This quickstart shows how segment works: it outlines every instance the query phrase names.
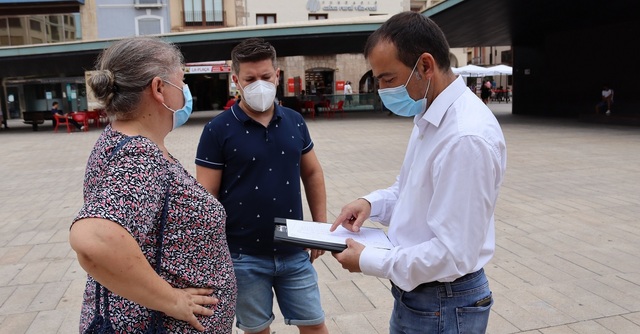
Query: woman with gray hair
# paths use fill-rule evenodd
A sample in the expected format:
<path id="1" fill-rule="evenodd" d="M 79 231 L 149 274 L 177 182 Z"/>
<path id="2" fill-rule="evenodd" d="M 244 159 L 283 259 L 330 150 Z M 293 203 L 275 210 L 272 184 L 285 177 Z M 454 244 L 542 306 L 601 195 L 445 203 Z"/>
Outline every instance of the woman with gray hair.
<path id="1" fill-rule="evenodd" d="M 111 120 L 97 141 L 87 163 L 84 187 L 84 205 L 74 220 L 70 232 L 70 244 L 77 254 L 79 262 L 88 274 L 81 315 L 80 333 L 93 333 L 105 328 L 117 333 L 181 332 L 230 333 L 235 313 L 236 283 L 225 234 L 226 213 L 219 201 L 205 190 L 166 149 L 164 139 L 172 130 L 186 122 L 191 112 L 192 101 L 188 86 L 183 83 L 183 57 L 175 46 L 158 38 L 136 37 L 115 42 L 100 55 L 96 69 L 88 83 L 95 95 L 102 103 Z"/>

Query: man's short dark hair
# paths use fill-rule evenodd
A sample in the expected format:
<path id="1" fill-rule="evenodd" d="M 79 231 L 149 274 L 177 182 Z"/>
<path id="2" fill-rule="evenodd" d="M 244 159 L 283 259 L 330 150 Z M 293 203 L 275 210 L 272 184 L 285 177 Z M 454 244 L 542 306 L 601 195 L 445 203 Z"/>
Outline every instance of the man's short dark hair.
<path id="1" fill-rule="evenodd" d="M 241 63 L 262 61 L 269 59 L 272 61 L 274 68 L 276 68 L 276 50 L 270 43 L 261 38 L 250 38 L 244 40 L 234 47 L 231 53 L 232 65 L 233 72 L 237 74 L 239 71 L 239 67 Z"/>
<path id="2" fill-rule="evenodd" d="M 422 53 L 427 52 L 431 54 L 441 69 L 450 69 L 449 46 L 444 34 L 437 24 L 426 16 L 415 12 L 407 11 L 396 14 L 390 18 L 379 28 L 370 35 L 366 43 L 364 50 L 364 55 L 367 59 L 371 53 L 373 48 L 379 43 L 385 41 L 394 44 L 397 50 L 397 58 L 408 67 L 413 68 L 418 58 Z"/>
<path id="3" fill-rule="evenodd" d="M 56 101 L 55 100 L 52 104 L 52 107 L 59 105 L 60 104 Z"/>

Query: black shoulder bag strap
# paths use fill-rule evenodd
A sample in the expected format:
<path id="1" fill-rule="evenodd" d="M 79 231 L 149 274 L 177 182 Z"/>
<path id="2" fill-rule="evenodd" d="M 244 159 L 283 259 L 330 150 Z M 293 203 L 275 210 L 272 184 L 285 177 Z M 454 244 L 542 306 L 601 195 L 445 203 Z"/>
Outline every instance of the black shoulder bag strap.
<path id="1" fill-rule="evenodd" d="M 96 281 L 95 292 L 95 312 L 93 320 L 83 334 L 115 334 L 110 318 L 108 295 L 109 291 Z M 160 222 L 158 227 L 156 243 L 157 248 L 156 253 L 156 263 L 155 267 L 156 273 L 160 273 L 162 254 L 164 229 L 166 224 L 168 214 L 170 190 L 170 183 L 168 180 L 165 189 L 165 197 Z M 165 334 L 166 330 L 163 327 L 163 317 L 161 312 L 153 310 L 151 316 L 150 323 L 144 334 Z M 108 156 L 109 160 L 117 152 L 128 142 L 134 138 L 129 136 L 119 142 Z M 101 298 L 104 310 L 104 317 L 100 310 Z"/>

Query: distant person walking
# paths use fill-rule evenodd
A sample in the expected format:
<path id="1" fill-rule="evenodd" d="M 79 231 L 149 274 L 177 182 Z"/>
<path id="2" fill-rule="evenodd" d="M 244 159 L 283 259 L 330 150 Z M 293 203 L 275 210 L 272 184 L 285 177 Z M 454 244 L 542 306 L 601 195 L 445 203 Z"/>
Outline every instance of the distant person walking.
<path id="1" fill-rule="evenodd" d="M 350 81 L 346 81 L 345 85 L 344 86 L 345 104 L 350 105 L 352 104 L 353 98 L 352 94 L 353 94 L 352 86 Z"/>
<path id="2" fill-rule="evenodd" d="M 481 90 L 481 97 L 482 101 L 487 105 L 491 96 L 491 82 L 489 81 L 487 81 L 482 85 Z"/>
<path id="3" fill-rule="evenodd" d="M 596 105 L 595 110 L 596 114 L 599 114 L 601 109 L 605 107 L 606 107 L 606 111 L 605 114 L 610 116 L 611 112 L 611 107 L 613 103 L 614 91 L 606 84 L 604 84 L 602 89 L 601 96 L 601 101 Z"/>

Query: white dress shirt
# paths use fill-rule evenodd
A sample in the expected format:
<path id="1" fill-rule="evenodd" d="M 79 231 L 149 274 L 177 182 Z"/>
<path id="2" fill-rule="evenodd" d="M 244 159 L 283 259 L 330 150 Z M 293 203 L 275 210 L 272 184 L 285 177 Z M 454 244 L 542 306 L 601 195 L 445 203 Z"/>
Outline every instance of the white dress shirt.
<path id="1" fill-rule="evenodd" d="M 364 274 L 390 279 L 403 290 L 410 291 L 422 283 L 435 281 L 448 282 L 481 269 L 492 257 L 495 249 L 494 210 L 506 167 L 506 145 L 500 126 L 491 111 L 477 96 L 466 87 L 463 78 L 459 77 L 434 100 L 425 113 L 416 116 L 403 163 L 395 183 L 389 188 L 375 191 L 364 197 L 371 203 L 371 214 L 370 219 L 389 226 L 388 235 L 395 248 L 388 250 L 366 247 L 361 255 L 359 265 Z"/>

